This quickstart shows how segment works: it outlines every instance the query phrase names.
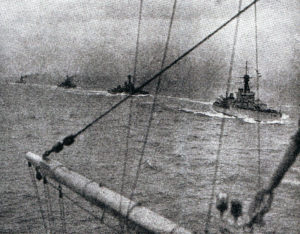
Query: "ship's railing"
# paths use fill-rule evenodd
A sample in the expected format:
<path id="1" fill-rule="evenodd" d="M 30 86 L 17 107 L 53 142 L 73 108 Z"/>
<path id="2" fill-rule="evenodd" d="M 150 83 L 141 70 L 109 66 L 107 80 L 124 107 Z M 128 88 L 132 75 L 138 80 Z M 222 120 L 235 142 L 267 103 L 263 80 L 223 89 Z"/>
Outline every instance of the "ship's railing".
<path id="1" fill-rule="evenodd" d="M 172 221 L 144 207 L 139 205 L 139 203 L 133 201 L 115 192 L 100 184 L 88 179 L 85 177 L 65 167 L 64 165 L 57 161 L 49 159 L 45 159 L 33 153 L 29 152 L 25 155 L 28 162 L 34 166 L 43 177 L 50 178 L 58 183 L 67 187 L 72 191 L 78 194 L 86 200 L 95 205 L 101 208 L 104 208 L 112 214 L 119 217 L 137 227 L 144 233 L 175 233 L 187 234 L 192 232 L 182 227 L 180 227 Z"/>

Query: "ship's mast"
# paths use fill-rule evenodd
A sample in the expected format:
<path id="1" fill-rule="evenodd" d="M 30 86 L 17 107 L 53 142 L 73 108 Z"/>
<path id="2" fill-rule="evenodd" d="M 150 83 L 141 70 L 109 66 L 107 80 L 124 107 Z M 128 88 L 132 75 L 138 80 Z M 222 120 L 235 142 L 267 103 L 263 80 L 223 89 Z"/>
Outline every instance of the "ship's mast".
<path id="1" fill-rule="evenodd" d="M 244 93 L 246 93 L 250 92 L 249 81 L 251 77 L 248 75 L 248 62 L 246 61 L 245 73 L 246 73 L 243 78 L 244 80 Z"/>

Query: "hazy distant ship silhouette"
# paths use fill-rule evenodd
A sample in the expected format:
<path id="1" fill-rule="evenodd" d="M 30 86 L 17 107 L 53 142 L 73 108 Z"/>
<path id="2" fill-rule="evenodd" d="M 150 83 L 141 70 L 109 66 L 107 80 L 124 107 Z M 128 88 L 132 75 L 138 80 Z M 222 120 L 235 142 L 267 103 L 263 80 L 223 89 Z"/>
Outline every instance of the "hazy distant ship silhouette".
<path id="1" fill-rule="evenodd" d="M 66 79 L 64 80 L 66 81 L 64 81 L 58 85 L 58 87 L 69 88 L 75 88 L 77 87 L 76 84 L 73 83 L 73 79 L 71 78 L 73 78 L 71 75 L 71 77 L 67 75 Z"/>
<path id="2" fill-rule="evenodd" d="M 263 103 L 258 99 L 255 100 L 255 92 L 251 91 L 249 86 L 249 82 L 251 77 L 248 75 L 248 71 L 247 62 L 246 63 L 246 71 L 244 76 L 242 77 L 244 81 L 244 87 L 238 89 L 238 92 L 236 92 L 236 98 L 232 92 L 228 97 L 228 93 L 226 93 L 226 97 L 221 96 L 217 98 L 217 99 L 213 104 L 213 109 L 218 112 L 228 115 L 237 117 L 244 116 L 252 118 L 257 121 L 268 120 L 274 120 L 278 119 L 282 117 L 281 111 L 274 110 L 267 107 L 267 104 Z"/>
<path id="3" fill-rule="evenodd" d="M 139 90 L 134 87 L 134 85 L 131 80 L 131 77 L 132 76 L 128 75 L 128 82 L 126 81 L 124 82 L 124 86 L 119 85 L 115 88 L 108 90 L 109 93 L 114 94 L 121 93 L 125 93 L 133 95 L 144 94 L 149 94 L 148 92 L 141 90 Z"/>
<path id="4" fill-rule="evenodd" d="M 25 78 L 29 77 L 26 75 L 25 76 L 21 76 L 20 79 L 15 82 L 16 83 L 22 84 L 26 84 L 26 82 Z"/>

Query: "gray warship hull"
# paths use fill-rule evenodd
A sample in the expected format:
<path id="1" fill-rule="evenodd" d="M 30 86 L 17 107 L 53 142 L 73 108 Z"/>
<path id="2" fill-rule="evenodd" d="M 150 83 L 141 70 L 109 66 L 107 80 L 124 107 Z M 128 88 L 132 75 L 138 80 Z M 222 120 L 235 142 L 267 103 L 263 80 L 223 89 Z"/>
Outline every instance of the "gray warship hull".
<path id="1" fill-rule="evenodd" d="M 213 109 L 218 112 L 222 113 L 226 115 L 243 118 L 247 117 L 251 118 L 257 121 L 279 120 L 282 116 L 281 111 L 274 110 L 267 107 L 267 104 L 263 103 L 260 99 L 255 99 L 255 92 L 250 90 L 249 82 L 251 78 L 248 74 L 248 67 L 246 62 L 245 72 L 244 76 L 239 78 L 243 78 L 244 83 L 243 87 L 239 88 L 235 96 L 233 92 L 228 95 L 228 90 L 226 90 L 226 97 L 219 96 L 213 104 Z M 257 79 L 261 76 L 257 70 Z"/>
<path id="2" fill-rule="evenodd" d="M 245 117 L 254 119 L 256 121 L 268 121 L 277 120 L 281 119 L 282 115 L 282 113 L 280 112 L 272 112 L 264 111 L 254 110 L 239 108 L 231 106 L 227 108 L 226 108 L 213 104 L 213 109 L 216 111 L 225 115 L 231 116 L 239 118 L 245 118 Z"/>

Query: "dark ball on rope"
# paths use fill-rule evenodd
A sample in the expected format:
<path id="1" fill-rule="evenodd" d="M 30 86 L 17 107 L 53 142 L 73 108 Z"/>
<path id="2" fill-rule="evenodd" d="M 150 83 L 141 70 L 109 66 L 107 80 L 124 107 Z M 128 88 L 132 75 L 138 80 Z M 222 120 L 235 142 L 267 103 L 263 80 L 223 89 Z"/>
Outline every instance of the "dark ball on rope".
<path id="1" fill-rule="evenodd" d="M 43 159 L 47 158 L 51 153 L 51 151 L 49 149 L 47 152 L 46 150 L 42 156 L 43 156 Z"/>
<path id="2" fill-rule="evenodd" d="M 63 198 L 62 188 L 60 184 L 58 187 L 59 194 L 59 198 Z"/>
<path id="3" fill-rule="evenodd" d="M 38 169 L 36 169 L 36 178 L 37 180 L 41 180 L 42 179 L 42 175 Z"/>
<path id="4" fill-rule="evenodd" d="M 223 217 L 223 213 L 228 209 L 228 195 L 225 193 L 219 193 L 218 195 L 217 193 L 216 200 L 217 198 L 216 202 L 216 206 L 217 210 L 219 210 L 221 218 Z"/>
<path id="5" fill-rule="evenodd" d="M 242 203 L 238 200 L 232 200 L 231 203 L 231 209 L 230 211 L 234 218 L 235 222 L 236 222 L 238 218 L 242 215 Z"/>
<path id="6" fill-rule="evenodd" d="M 46 184 L 48 183 L 47 179 L 45 178 L 47 177 L 43 177 L 43 183 Z"/>
<path id="7" fill-rule="evenodd" d="M 60 142 L 57 143 L 53 146 L 52 151 L 56 152 L 54 153 L 59 153 L 63 148 L 63 144 Z"/>
<path id="8" fill-rule="evenodd" d="M 73 144 L 75 140 L 75 136 L 74 135 L 70 135 L 66 137 L 63 139 L 63 145 L 69 146 L 69 145 Z"/>

